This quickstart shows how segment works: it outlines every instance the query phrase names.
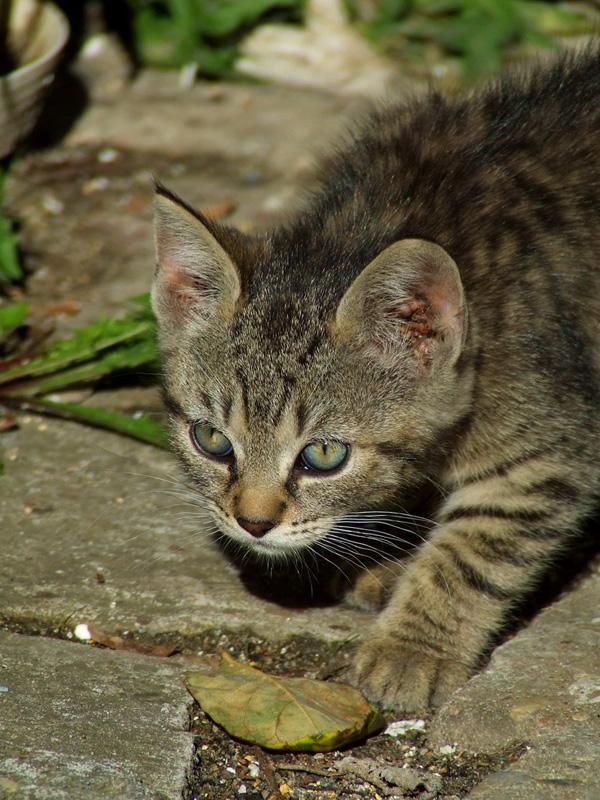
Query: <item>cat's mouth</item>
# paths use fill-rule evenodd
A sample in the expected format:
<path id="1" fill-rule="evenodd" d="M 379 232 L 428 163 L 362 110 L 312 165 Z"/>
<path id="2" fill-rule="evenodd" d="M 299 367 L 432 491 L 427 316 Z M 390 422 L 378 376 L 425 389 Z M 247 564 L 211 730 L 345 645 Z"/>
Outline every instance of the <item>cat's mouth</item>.
<path id="1" fill-rule="evenodd" d="M 219 520 L 219 526 L 224 534 L 231 540 L 256 554 L 276 559 L 295 555 L 308 549 L 327 534 L 333 522 L 326 523 L 321 522 L 299 529 L 286 523 L 277 525 L 259 537 L 254 535 L 235 523 L 224 524 L 224 520 Z"/>

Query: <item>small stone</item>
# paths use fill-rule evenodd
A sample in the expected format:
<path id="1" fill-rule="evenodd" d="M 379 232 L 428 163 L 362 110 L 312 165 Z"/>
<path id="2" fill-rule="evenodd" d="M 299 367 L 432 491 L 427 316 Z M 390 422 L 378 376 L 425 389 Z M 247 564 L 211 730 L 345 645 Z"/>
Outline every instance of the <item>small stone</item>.
<path id="1" fill-rule="evenodd" d="M 425 721 L 422 719 L 408 719 L 406 720 L 399 720 L 389 724 L 384 731 L 384 734 L 394 737 L 402 736 L 406 735 L 409 731 L 423 731 L 425 728 Z"/>
<path id="2" fill-rule="evenodd" d="M 260 170 L 256 169 L 247 169 L 242 175 L 242 180 L 246 183 L 251 185 L 255 185 L 261 183 L 264 179 L 264 175 Z"/>
<path id="3" fill-rule="evenodd" d="M 97 160 L 101 163 L 111 163 L 117 160 L 120 154 L 119 151 L 113 148 L 108 147 L 100 150 L 97 155 Z"/>
<path id="4" fill-rule="evenodd" d="M 439 748 L 438 752 L 442 754 L 443 755 L 451 755 L 456 752 L 457 748 L 456 745 L 443 745 L 443 746 Z"/>
<path id="5" fill-rule="evenodd" d="M 47 212 L 52 215 L 58 215 L 63 212 L 64 208 L 64 204 L 54 195 L 50 193 L 47 193 L 42 196 L 41 200 L 41 204 L 43 208 Z"/>
<path id="6" fill-rule="evenodd" d="M 83 183 L 81 189 L 82 194 L 87 195 L 106 190 L 109 185 L 109 181 L 107 177 L 103 176 L 99 176 L 88 180 Z"/>
<path id="7" fill-rule="evenodd" d="M 74 636 L 78 639 L 82 641 L 90 641 L 92 638 L 88 625 L 81 623 L 76 626 L 73 632 Z"/>

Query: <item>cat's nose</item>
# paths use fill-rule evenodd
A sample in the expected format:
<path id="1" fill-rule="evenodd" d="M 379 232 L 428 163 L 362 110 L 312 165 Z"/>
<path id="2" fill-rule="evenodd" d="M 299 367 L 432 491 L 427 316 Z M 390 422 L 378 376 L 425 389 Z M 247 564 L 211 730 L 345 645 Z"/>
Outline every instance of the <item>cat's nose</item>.
<path id="1" fill-rule="evenodd" d="M 273 528 L 275 523 L 269 520 L 251 520 L 241 517 L 237 517 L 238 524 L 256 538 L 262 538 L 267 532 Z"/>

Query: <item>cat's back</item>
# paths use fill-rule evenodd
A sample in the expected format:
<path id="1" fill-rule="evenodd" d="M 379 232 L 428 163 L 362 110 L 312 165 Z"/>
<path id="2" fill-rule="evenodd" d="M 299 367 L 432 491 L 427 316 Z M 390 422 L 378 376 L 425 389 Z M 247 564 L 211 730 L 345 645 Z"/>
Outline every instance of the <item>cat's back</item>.
<path id="1" fill-rule="evenodd" d="M 392 105 L 373 111 L 348 143 L 323 165 L 322 188 L 314 197 L 306 215 L 284 235 L 290 252 L 305 252 L 300 280 L 310 277 L 317 284 L 326 282 L 332 305 L 364 265 L 386 246 L 403 238 L 421 238 L 441 244 L 458 264 L 466 290 L 489 325 L 501 329 L 511 293 L 519 293 L 531 311 L 554 295 L 566 316 L 600 346 L 600 273 L 597 256 L 600 245 L 600 47 L 594 46 L 578 54 L 566 54 L 552 62 L 523 69 L 462 97 L 450 98 L 435 93 L 401 106 Z M 297 272 L 293 263 L 289 271 L 292 283 Z"/>

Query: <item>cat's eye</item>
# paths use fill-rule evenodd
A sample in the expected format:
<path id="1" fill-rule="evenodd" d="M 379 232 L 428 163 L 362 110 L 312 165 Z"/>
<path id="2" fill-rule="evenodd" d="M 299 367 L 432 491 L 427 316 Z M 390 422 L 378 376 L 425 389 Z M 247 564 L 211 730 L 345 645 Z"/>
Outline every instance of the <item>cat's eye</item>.
<path id="1" fill-rule="evenodd" d="M 308 444 L 301 452 L 298 459 L 297 466 L 301 469 L 308 470 L 314 472 L 330 472 L 342 466 L 346 459 L 348 454 L 348 446 L 337 440 L 317 440 Z"/>
<path id="2" fill-rule="evenodd" d="M 229 439 L 220 431 L 207 422 L 194 422 L 190 428 L 190 433 L 192 441 L 198 450 L 203 453 L 217 458 L 224 459 L 231 457 L 233 453 L 233 446 Z"/>

